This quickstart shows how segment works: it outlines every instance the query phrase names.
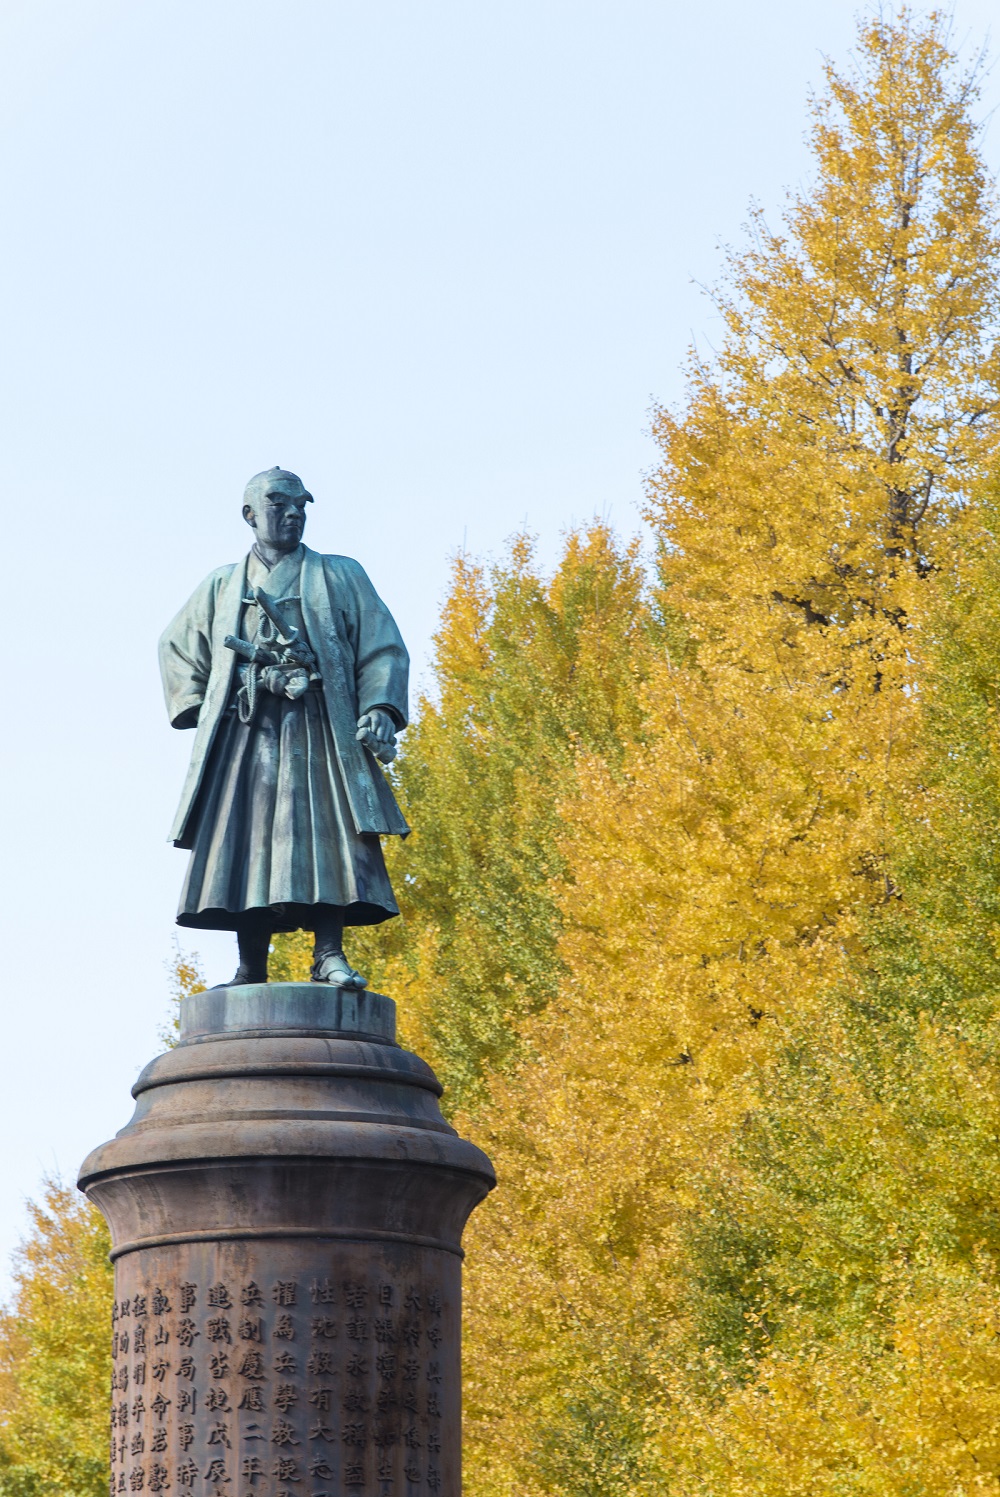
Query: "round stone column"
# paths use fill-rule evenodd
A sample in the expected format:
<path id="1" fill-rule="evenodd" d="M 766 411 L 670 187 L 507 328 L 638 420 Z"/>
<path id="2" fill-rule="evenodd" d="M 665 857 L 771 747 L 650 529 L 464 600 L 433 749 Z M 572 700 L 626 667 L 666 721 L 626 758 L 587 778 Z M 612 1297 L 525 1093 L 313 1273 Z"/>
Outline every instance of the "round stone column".
<path id="1" fill-rule="evenodd" d="M 86 1159 L 78 1183 L 109 1221 L 116 1283 L 112 1328 L 111 1492 L 224 1497 L 461 1497 L 460 1373 L 461 1235 L 470 1212 L 496 1183 L 488 1158 L 445 1123 L 437 1103 L 442 1089 L 427 1064 L 395 1043 L 395 1004 L 383 995 L 332 991 L 311 984 L 275 984 L 206 991 L 183 1001 L 180 1044 L 148 1065 L 132 1090 L 137 1104 L 131 1123 Z"/>

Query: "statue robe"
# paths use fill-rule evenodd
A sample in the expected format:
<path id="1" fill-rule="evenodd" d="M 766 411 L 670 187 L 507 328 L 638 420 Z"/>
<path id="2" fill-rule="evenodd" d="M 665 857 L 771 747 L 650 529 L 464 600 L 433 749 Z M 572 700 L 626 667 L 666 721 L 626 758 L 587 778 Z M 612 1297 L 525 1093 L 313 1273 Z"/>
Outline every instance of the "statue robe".
<path id="1" fill-rule="evenodd" d="M 378 706 L 389 713 L 399 730 L 407 724 L 408 657 L 395 623 L 361 567 L 348 557 L 321 556 L 303 545 L 269 570 L 256 553 L 207 577 L 160 640 L 160 663 L 170 721 L 177 728 L 197 727 L 191 762 L 171 836 L 176 846 L 192 849 L 177 920 L 188 927 L 234 929 L 248 911 L 269 911 L 272 930 L 310 929 L 310 913 L 318 905 L 340 907 L 348 924 L 374 924 L 398 912 L 384 864 L 378 836 L 409 831 L 376 759 L 356 738 L 358 717 Z M 239 661 L 223 643 L 227 633 L 253 639 L 258 612 L 249 589 L 261 585 L 304 634 L 316 655 L 321 681 L 295 701 L 259 689 L 253 722 L 241 724 L 236 709 Z"/>

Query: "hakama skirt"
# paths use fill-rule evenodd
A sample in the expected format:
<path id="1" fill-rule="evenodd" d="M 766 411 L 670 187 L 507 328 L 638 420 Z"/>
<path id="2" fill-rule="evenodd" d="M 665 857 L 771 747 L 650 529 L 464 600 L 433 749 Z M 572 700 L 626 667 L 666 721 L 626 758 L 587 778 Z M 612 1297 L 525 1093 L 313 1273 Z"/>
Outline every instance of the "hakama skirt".
<path id="1" fill-rule="evenodd" d="M 236 930 L 240 916 L 253 911 L 270 911 L 272 931 L 311 929 L 310 916 L 317 905 L 340 907 L 347 925 L 377 924 L 399 913 L 386 870 L 379 837 L 357 833 L 347 800 L 321 691 L 312 688 L 296 701 L 260 690 L 253 722 L 245 726 L 231 706 L 220 723 L 196 809 L 194 839 L 176 922 L 184 927 Z"/>

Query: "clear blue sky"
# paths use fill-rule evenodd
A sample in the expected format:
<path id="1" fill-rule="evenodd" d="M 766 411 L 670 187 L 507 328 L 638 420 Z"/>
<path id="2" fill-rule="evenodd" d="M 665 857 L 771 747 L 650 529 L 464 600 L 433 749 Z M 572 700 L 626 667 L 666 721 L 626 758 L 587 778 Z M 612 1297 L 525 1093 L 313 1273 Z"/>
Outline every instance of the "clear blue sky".
<path id="1" fill-rule="evenodd" d="M 0 1272 L 24 1222 L 23 1201 L 48 1169 L 72 1177 L 82 1156 L 128 1120 L 130 1083 L 155 1050 L 168 1002 L 165 972 L 184 857 L 164 843 L 191 741 L 166 726 L 154 652 L 159 631 L 204 573 L 247 549 L 239 502 L 246 477 L 276 462 L 298 471 L 315 495 L 306 541 L 360 558 L 396 614 L 422 666 L 454 551 L 491 552 L 526 522 L 550 559 L 564 527 L 598 512 L 633 530 L 652 449 L 645 432 L 650 401 L 680 398 L 680 366 L 691 337 L 709 347 L 715 318 L 696 284 L 716 277 L 720 242 L 738 240 L 751 195 L 776 213 L 783 188 L 803 179 L 805 100 L 826 52 L 844 60 L 852 35 L 853 0 L 688 3 L 642 0 L 2 0 L 0 26 L 4 87 L 0 105 L 0 413 L 7 543 L 2 908 L 4 1039 L 0 1085 Z M 991 18 L 986 0 L 959 0 L 956 33 L 981 41 Z M 231 939 L 198 938 L 211 982 L 230 975 Z"/>

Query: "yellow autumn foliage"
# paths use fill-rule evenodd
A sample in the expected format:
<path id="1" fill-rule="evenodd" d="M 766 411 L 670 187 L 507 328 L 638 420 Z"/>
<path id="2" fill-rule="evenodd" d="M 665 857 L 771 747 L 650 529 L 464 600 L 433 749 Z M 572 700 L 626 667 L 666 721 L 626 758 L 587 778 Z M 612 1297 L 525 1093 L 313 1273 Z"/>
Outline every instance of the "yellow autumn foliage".
<path id="1" fill-rule="evenodd" d="M 931 815 L 928 784 L 942 748 L 954 763 L 960 741 L 938 735 L 945 644 L 970 588 L 990 628 L 993 513 L 986 497 L 997 446 L 997 242 L 992 190 L 976 151 L 973 84 L 948 52 L 945 20 L 901 13 L 862 24 L 851 78 L 831 70 L 813 117 L 814 187 L 791 202 L 780 234 L 755 217 L 751 249 L 734 257 L 720 303 L 728 336 L 711 366 L 693 360 L 685 409 L 656 418 L 664 462 L 650 486 L 650 519 L 659 542 L 658 605 L 675 621 L 674 642 L 642 683 L 644 741 L 617 775 L 592 753 L 577 756 L 577 788 L 562 801 L 561 989 L 544 1013 L 521 1026 L 532 1061 L 493 1085 L 491 1105 L 465 1120 L 497 1160 L 502 1187 L 470 1228 L 470 1487 L 480 1497 L 533 1493 L 731 1492 L 878 1491 L 901 1450 L 913 1467 L 898 1490 L 961 1492 L 992 1450 L 993 1404 L 977 1403 L 964 1476 L 946 1451 L 946 1416 L 896 1433 L 866 1465 L 864 1409 L 876 1424 L 915 1410 L 918 1327 L 946 1314 L 947 1293 L 993 1303 L 985 1268 L 997 1250 L 993 994 L 960 991 L 928 944 L 936 904 L 957 892 L 943 875 L 969 785 L 940 790 L 953 812 L 917 850 L 910 818 Z M 985 1333 L 953 1375 L 954 1412 L 989 1362 Z M 979 686 L 947 709 L 963 735 L 983 703 Z"/>
<path id="2" fill-rule="evenodd" d="M 0 1317 L 0 1492 L 5 1497 L 105 1497 L 108 1479 L 108 1402 L 110 1382 L 110 1320 L 113 1285 L 108 1231 L 99 1213 L 68 1187 L 48 1180 L 40 1202 L 29 1205 L 31 1230 L 15 1262 L 15 1291 L 12 1303 Z"/>

